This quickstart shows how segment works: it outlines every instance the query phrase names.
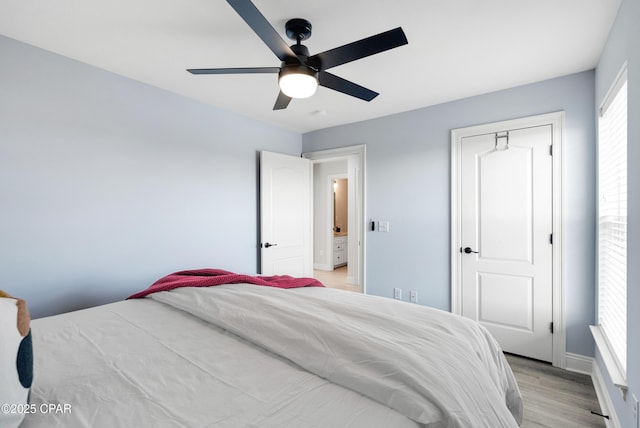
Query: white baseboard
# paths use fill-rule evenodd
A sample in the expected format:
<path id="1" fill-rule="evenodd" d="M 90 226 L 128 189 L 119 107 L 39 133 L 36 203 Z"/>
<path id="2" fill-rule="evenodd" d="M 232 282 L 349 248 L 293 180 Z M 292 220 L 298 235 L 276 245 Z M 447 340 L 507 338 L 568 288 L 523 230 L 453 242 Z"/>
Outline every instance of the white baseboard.
<path id="1" fill-rule="evenodd" d="M 596 394 L 603 414 L 608 415 L 609 419 L 603 419 L 607 428 L 621 428 L 621 426 L 614 407 L 608 392 L 605 381 L 598 366 L 594 360 L 592 368 L 591 376 Z"/>
<path id="2" fill-rule="evenodd" d="M 607 389 L 604 379 L 600 370 L 594 359 L 594 358 L 572 353 L 566 353 L 566 370 L 587 375 L 591 377 L 598 400 L 602 413 L 609 416 L 609 419 L 603 418 L 607 428 L 621 428 L 619 421 Z"/>
<path id="3" fill-rule="evenodd" d="M 333 265 L 324 264 L 318 263 L 314 263 L 314 269 L 316 270 L 329 271 L 333 271 Z"/>
<path id="4" fill-rule="evenodd" d="M 578 354 L 571 353 L 567 352 L 565 358 L 566 365 L 565 369 L 569 371 L 588 375 L 592 375 L 594 361 L 592 357 L 588 357 Z"/>

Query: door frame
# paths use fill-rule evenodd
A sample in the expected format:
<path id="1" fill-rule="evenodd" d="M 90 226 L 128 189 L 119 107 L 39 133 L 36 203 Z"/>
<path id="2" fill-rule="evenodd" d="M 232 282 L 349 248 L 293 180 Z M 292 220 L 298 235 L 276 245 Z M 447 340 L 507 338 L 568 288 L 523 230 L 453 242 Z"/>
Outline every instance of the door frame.
<path id="1" fill-rule="evenodd" d="M 553 336 L 552 365 L 563 369 L 567 367 L 565 318 L 564 301 L 563 261 L 562 206 L 562 156 L 563 128 L 565 117 L 564 111 L 551 113 L 492 123 L 461 128 L 451 130 L 451 312 L 460 315 L 462 307 L 461 300 L 461 277 L 462 259 L 459 250 L 461 246 L 461 218 L 460 213 L 461 201 L 460 158 L 462 139 L 471 136 L 546 125 L 552 125 L 552 174 L 552 231 L 553 235 L 552 288 L 553 323 L 554 329 Z"/>
<path id="2" fill-rule="evenodd" d="M 358 240 L 360 245 L 356 245 L 358 258 L 357 263 L 358 282 L 361 288 L 362 293 L 366 294 L 366 220 L 366 145 L 362 144 L 331 149 L 302 153 L 302 157 L 309 159 L 312 163 L 312 167 L 317 163 L 346 160 L 351 156 L 356 156 L 359 161 L 359 174 L 356 175 L 354 184 L 356 203 L 355 216 L 357 236 L 354 240 L 357 244 Z M 350 238 L 348 247 L 352 245 L 352 241 Z M 311 180 L 313 184 L 313 174 L 311 174 Z M 332 244 L 330 247 L 332 252 Z"/>

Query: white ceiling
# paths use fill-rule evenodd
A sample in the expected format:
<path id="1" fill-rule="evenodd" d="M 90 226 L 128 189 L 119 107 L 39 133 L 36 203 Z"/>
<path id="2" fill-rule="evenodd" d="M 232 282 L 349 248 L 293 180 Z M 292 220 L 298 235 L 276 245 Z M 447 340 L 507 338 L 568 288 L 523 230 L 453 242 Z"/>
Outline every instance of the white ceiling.
<path id="1" fill-rule="evenodd" d="M 408 45 L 331 69 L 332 73 L 379 92 L 380 96 L 368 103 L 322 87 L 312 98 L 292 101 L 287 110 L 272 111 L 278 91 L 277 74 L 195 76 L 185 72 L 187 68 L 258 67 L 280 66 L 280 62 L 224 0 L 1 0 L 0 34 L 10 37 L 115 73 L 263 121 L 296 131 L 303 132 L 388 115 L 595 68 L 621 0 L 253 0 L 255 5 L 284 38 L 284 23 L 291 18 L 298 17 L 311 20 L 314 35 L 304 43 L 313 54 L 401 26 L 409 39 Z"/>

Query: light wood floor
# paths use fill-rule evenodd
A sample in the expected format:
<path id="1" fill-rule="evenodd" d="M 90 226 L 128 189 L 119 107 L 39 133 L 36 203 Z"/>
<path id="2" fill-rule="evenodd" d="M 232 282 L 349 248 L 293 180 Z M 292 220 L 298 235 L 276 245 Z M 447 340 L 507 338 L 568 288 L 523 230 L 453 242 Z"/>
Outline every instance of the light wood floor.
<path id="1" fill-rule="evenodd" d="M 600 413 L 600 409 L 590 376 L 570 372 L 556 368 L 548 364 L 511 355 L 506 356 L 515 375 L 524 400 L 524 419 L 521 428 L 604 428 L 605 424 L 602 417 L 590 414 L 592 410 Z"/>
<path id="2" fill-rule="evenodd" d="M 347 266 L 343 266 L 330 271 L 314 270 L 314 278 L 318 280 L 322 283 L 327 287 L 332 288 L 336 288 L 346 290 L 348 291 L 361 292 L 361 288 L 357 285 L 347 283 Z"/>

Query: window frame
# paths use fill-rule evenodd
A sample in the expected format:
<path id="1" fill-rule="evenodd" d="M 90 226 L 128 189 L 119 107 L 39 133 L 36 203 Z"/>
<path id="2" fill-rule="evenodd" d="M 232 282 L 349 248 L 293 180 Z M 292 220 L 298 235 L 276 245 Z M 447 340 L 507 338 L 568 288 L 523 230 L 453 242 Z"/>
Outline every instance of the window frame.
<path id="1" fill-rule="evenodd" d="M 628 338 L 628 316 L 625 316 L 624 357 L 619 354 L 611 343 L 604 328 L 600 325 L 601 299 L 601 265 L 602 261 L 601 254 L 602 245 L 601 238 L 601 206 L 600 202 L 601 194 L 600 188 L 601 184 L 601 166 L 600 162 L 601 138 L 601 122 L 620 93 L 621 89 L 627 85 L 627 66 L 625 62 L 603 100 L 598 111 L 598 136 L 597 147 L 598 151 L 597 164 L 597 193 L 598 197 L 597 214 L 597 263 L 597 313 L 598 317 L 596 326 L 590 327 L 598 349 L 601 353 L 604 364 L 615 386 L 621 389 L 624 394 L 628 388 L 626 373 Z M 625 254 L 624 259 L 625 279 L 625 300 L 623 306 L 627 309 L 627 293 L 628 283 L 626 275 L 626 270 L 628 266 L 628 255 Z M 626 124 L 628 130 L 628 102 L 625 106 Z M 625 174 L 628 178 L 628 158 L 625 157 Z M 625 248 L 628 241 L 625 230 Z M 628 134 L 625 139 L 625 143 L 628 147 Z"/>

